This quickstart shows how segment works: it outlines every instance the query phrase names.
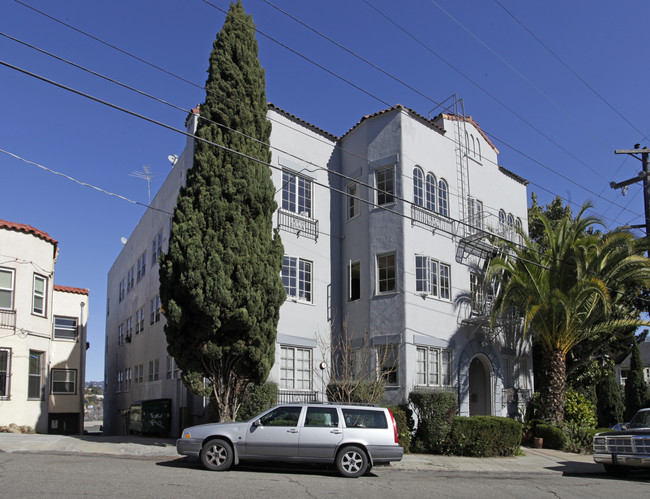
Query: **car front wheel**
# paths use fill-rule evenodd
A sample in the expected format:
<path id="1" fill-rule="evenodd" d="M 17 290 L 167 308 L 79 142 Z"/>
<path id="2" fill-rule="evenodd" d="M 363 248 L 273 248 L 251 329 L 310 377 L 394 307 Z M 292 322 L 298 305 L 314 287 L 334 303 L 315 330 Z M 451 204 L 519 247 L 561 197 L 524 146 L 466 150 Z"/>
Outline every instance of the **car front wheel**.
<path id="1" fill-rule="evenodd" d="M 227 441 L 220 439 L 212 439 L 204 445 L 200 453 L 200 460 L 204 467 L 210 470 L 217 471 L 225 471 L 231 467 L 233 460 L 233 450 L 231 446 Z"/>
<path id="2" fill-rule="evenodd" d="M 605 471 L 608 475 L 618 477 L 622 477 L 626 476 L 630 473 L 630 469 L 625 467 L 614 465 L 608 464 L 604 464 Z"/>
<path id="3" fill-rule="evenodd" d="M 349 446 L 344 448 L 337 454 L 336 465 L 339 473 L 345 477 L 355 478 L 364 474 L 368 468 L 368 459 L 364 451 L 360 448 L 356 446 Z"/>

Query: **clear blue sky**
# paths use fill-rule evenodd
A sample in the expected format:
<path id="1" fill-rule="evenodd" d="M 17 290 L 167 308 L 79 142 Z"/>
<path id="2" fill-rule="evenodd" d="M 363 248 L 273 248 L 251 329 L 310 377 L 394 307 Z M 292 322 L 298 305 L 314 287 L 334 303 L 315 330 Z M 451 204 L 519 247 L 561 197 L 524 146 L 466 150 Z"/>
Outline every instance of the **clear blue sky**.
<path id="1" fill-rule="evenodd" d="M 385 71 L 373 68 L 261 0 L 243 0 L 260 30 L 305 58 L 258 33 L 261 63 L 265 69 L 268 101 L 336 135 L 342 135 L 363 116 L 399 103 L 425 115 L 454 93 L 464 100 L 466 113 L 475 119 L 500 150 L 500 164 L 530 181 L 529 190 L 547 204 L 557 193 L 575 206 L 590 198 L 608 227 L 643 223 L 643 200 L 640 187 L 632 185 L 626 197 L 608 187 L 609 182 L 635 176 L 641 162 L 613 152 L 647 142 L 649 109 L 646 20 L 650 17 L 650 3 L 645 0 L 522 1 L 518 0 L 372 0 L 289 1 L 273 0 L 273 4 Z M 202 0 L 150 0 L 97 2 L 84 0 L 20 0 L 53 17 L 195 84 L 187 83 L 90 38 L 15 1 L 3 0 L 0 6 L 1 32 L 186 109 L 201 103 L 212 42 L 223 24 L 224 14 Z M 148 166 L 154 175 L 152 197 L 170 169 L 167 155 L 182 153 L 186 138 L 178 134 L 0 65 L 0 149 L 146 205 L 147 182 L 130 175 Z M 88 380 L 103 380 L 107 272 L 121 248 L 120 238 L 129 236 L 145 208 L 85 187 L 0 152 L 0 218 L 36 226 L 60 242 L 54 283 L 90 289 Z M 0 60 L 180 129 L 187 114 L 123 89 L 0 35 Z M 216 6 L 227 11 L 229 1 L 210 0 Z"/>

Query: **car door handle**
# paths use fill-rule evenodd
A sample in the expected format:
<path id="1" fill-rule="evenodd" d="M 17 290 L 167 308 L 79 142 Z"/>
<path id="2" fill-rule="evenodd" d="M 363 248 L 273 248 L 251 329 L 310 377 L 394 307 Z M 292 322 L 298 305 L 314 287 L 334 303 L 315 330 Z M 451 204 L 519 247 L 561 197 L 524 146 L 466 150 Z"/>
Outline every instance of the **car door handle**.
<path id="1" fill-rule="evenodd" d="M 337 429 L 335 430 L 331 430 L 331 433 L 334 434 L 341 434 L 342 432 L 342 430 Z"/>
<path id="2" fill-rule="evenodd" d="M 294 428 L 287 430 L 288 433 L 298 433 L 298 430 Z"/>

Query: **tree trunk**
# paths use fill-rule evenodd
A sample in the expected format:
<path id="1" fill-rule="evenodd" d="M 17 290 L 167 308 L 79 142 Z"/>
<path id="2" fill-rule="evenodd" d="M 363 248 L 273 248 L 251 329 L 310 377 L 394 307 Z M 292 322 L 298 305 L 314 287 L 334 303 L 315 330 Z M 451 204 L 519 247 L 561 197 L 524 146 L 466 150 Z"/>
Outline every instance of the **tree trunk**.
<path id="1" fill-rule="evenodd" d="M 540 395 L 540 404 L 538 416 L 541 419 L 555 425 L 559 425 L 563 422 L 566 385 L 566 356 L 562 351 L 553 350 L 542 352 L 542 370 L 541 368 L 542 379 L 536 380 L 536 384 Z"/>

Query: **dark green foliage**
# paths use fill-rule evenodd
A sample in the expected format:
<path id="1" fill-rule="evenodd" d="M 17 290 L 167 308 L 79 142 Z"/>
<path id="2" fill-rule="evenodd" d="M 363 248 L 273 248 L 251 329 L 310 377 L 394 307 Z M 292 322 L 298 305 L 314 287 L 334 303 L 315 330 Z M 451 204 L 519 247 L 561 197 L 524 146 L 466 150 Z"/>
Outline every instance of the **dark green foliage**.
<path id="1" fill-rule="evenodd" d="M 407 454 L 410 450 L 412 437 L 412 429 L 409 423 L 409 417 L 410 409 L 406 406 L 387 406 L 393 415 L 397 426 L 399 443 Z"/>
<path id="2" fill-rule="evenodd" d="M 548 245 L 548 241 L 543 224 L 539 216 L 543 214 L 548 218 L 554 228 L 558 225 L 559 221 L 566 218 L 572 218 L 572 210 L 568 204 L 565 206 L 560 196 L 556 196 L 551 203 L 546 205 L 544 208 L 538 204 L 537 195 L 533 192 L 531 195 L 531 205 L 528 210 L 528 216 L 529 224 L 528 231 L 530 238 L 544 248 Z"/>
<path id="3" fill-rule="evenodd" d="M 278 387 L 276 383 L 271 382 L 267 382 L 260 385 L 250 383 L 247 387 L 242 397 L 241 406 L 236 417 L 238 421 L 246 421 L 250 419 L 254 416 L 272 407 L 277 403 L 278 397 Z"/>
<path id="4" fill-rule="evenodd" d="M 447 452 L 447 442 L 451 427 L 452 420 L 457 411 L 456 393 L 443 391 L 438 392 L 432 391 L 419 390 L 409 393 L 409 400 L 418 421 L 413 448 L 414 452 L 425 453 L 443 454 Z"/>
<path id="5" fill-rule="evenodd" d="M 383 398 L 385 383 L 383 379 L 374 381 L 344 380 L 330 380 L 326 388 L 327 400 L 331 402 L 373 404 L 378 403 L 381 398 Z"/>
<path id="6" fill-rule="evenodd" d="M 596 417 L 596 410 L 594 405 L 588 400 L 586 396 L 579 393 L 572 389 L 568 389 L 565 395 L 564 414 L 564 424 L 576 428 L 594 428 L 597 422 Z"/>
<path id="7" fill-rule="evenodd" d="M 640 350 L 638 344 L 634 341 L 631 351 L 630 369 L 625 386 L 625 418 L 628 422 L 640 408 L 645 407 L 648 402 L 648 387 L 644 379 L 643 372 L 643 367 Z"/>
<path id="8" fill-rule="evenodd" d="M 283 249 L 279 236 L 273 233 L 272 217 L 276 207 L 268 163 L 272 157 L 268 145 L 271 127 L 266 117 L 267 108 L 264 73 L 259 63 L 252 21 L 239 2 L 233 3 L 211 52 L 205 102 L 200 107 L 201 118 L 195 135 L 260 160 L 255 161 L 199 140 L 195 142 L 193 167 L 187 171 L 186 185 L 180 191 L 174 213 L 168 253 L 160 260 L 160 295 L 167 322 L 165 328 L 169 351 L 183 372 L 183 381 L 193 392 L 214 397 L 222 421 L 234 420 L 239 405 L 239 399 L 249 382 L 260 383 L 265 381 L 274 362 L 274 352 L 279 309 L 286 296 L 280 277 Z M 248 138 L 218 124 L 254 137 Z M 204 389 L 203 378 L 210 380 Z"/>
<path id="9" fill-rule="evenodd" d="M 449 453 L 456 455 L 474 457 L 486 457 L 509 456 L 515 455 L 519 449 L 522 437 L 522 425 L 517 420 L 502 417 L 490 416 L 458 417 L 453 418 L 451 430 L 449 437 Z"/>
<path id="10" fill-rule="evenodd" d="M 566 438 L 562 429 L 550 424 L 539 424 L 535 426 L 534 437 L 543 439 L 543 445 L 545 448 L 562 450 L 565 446 L 566 442 Z"/>
<path id="11" fill-rule="evenodd" d="M 610 427 L 618 423 L 623 421 L 624 406 L 621 388 L 617 381 L 613 369 L 610 369 L 608 373 L 596 384 L 597 406 L 597 413 L 598 425 L 602 427 Z"/>

